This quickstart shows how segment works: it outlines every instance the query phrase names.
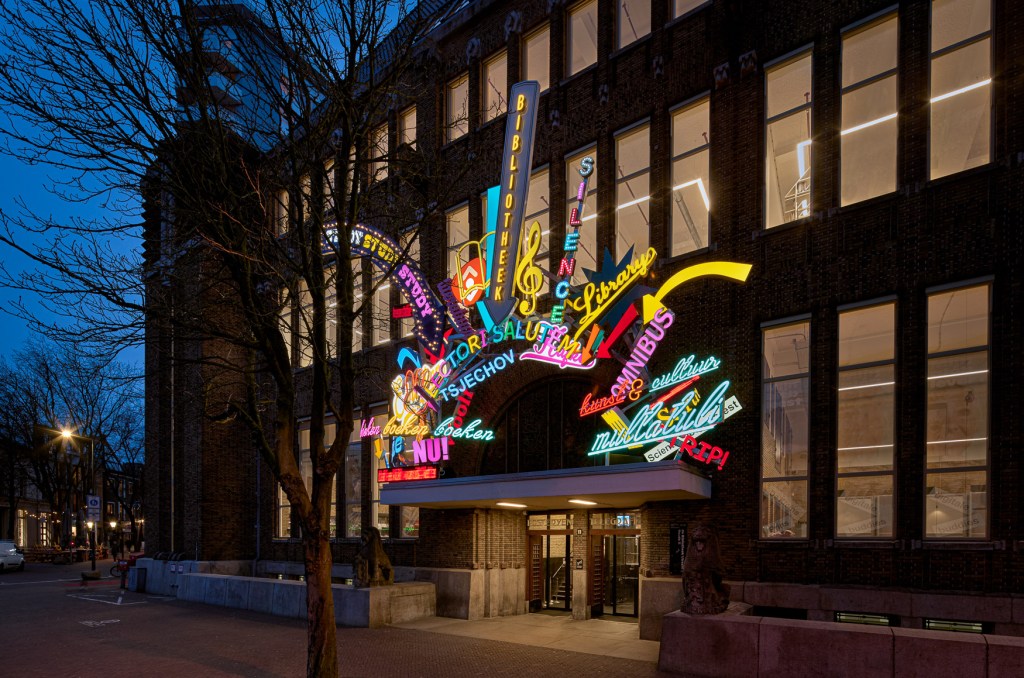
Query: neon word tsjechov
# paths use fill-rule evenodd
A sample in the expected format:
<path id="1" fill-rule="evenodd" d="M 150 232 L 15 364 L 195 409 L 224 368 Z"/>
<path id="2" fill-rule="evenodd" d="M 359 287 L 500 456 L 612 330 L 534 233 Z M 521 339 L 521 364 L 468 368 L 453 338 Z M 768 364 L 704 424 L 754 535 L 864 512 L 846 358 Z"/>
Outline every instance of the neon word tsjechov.
<path id="1" fill-rule="evenodd" d="M 440 389 L 440 393 L 446 402 L 451 399 L 457 399 L 462 392 L 473 388 L 495 374 L 514 364 L 515 360 L 515 353 L 512 349 L 507 352 L 499 355 L 488 362 L 461 376 L 456 383 L 447 385 Z"/>
<path id="2" fill-rule="evenodd" d="M 731 384 L 727 379 L 714 389 L 708 397 L 704 399 L 699 409 L 692 407 L 695 391 L 689 391 L 665 414 L 659 404 L 643 408 L 624 430 L 607 431 L 599 433 L 588 455 L 594 455 L 656 442 L 685 434 L 697 435 L 712 429 L 723 420 L 725 394 Z"/>
<path id="3" fill-rule="evenodd" d="M 469 423 L 465 428 L 457 427 L 453 424 L 454 417 L 448 417 L 440 423 L 434 431 L 434 436 L 439 437 L 449 437 L 457 439 L 487 441 L 491 441 L 495 438 L 493 430 L 478 428 L 482 423 L 482 419 L 476 419 Z"/>

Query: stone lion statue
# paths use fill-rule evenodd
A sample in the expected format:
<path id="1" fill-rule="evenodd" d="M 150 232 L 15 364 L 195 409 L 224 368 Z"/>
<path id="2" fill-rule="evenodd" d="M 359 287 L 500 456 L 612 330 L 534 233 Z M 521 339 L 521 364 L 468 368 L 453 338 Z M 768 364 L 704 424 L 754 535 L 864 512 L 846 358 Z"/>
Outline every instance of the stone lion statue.
<path id="1" fill-rule="evenodd" d="M 690 536 L 684 562 L 682 578 L 683 588 L 681 611 L 693 615 L 717 614 L 725 611 L 729 604 L 729 586 L 722 581 L 722 567 L 717 536 L 713 529 L 705 525 L 697 525 Z"/>
<path id="2" fill-rule="evenodd" d="M 353 568 L 354 572 L 353 583 L 358 588 L 389 585 L 394 583 L 394 575 L 391 562 L 384 550 L 379 530 L 373 526 L 362 530 L 361 541 L 361 546 L 355 557 Z"/>

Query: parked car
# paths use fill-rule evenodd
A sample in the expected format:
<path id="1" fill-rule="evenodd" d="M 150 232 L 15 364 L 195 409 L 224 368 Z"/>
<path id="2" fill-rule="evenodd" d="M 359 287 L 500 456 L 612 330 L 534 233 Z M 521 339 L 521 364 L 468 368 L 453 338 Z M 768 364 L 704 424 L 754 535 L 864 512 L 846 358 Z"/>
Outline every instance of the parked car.
<path id="1" fill-rule="evenodd" d="M 13 541 L 0 541 L 0 571 L 10 569 L 19 570 L 24 570 L 25 564 L 24 554 Z"/>

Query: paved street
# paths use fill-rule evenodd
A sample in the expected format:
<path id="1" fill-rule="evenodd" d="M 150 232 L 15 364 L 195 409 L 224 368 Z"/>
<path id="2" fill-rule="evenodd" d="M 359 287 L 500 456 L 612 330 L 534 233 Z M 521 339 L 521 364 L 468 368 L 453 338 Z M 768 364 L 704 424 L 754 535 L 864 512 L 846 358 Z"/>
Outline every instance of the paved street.
<path id="1" fill-rule="evenodd" d="M 0 574 L 0 661 L 5 676 L 76 676 L 112 678 L 123 676 L 303 676 L 305 631 L 303 622 L 177 601 L 170 598 L 120 591 L 117 581 L 108 577 L 111 560 L 96 563 L 105 579 L 81 587 L 79 572 L 89 569 L 89 563 L 66 566 L 28 563 L 25 572 Z M 341 677 L 411 677 L 476 676 L 525 678 L 535 676 L 619 676 L 637 678 L 658 676 L 655 663 L 467 636 L 464 625 L 436 624 L 461 630 L 435 633 L 427 624 L 418 628 L 338 629 Z"/>

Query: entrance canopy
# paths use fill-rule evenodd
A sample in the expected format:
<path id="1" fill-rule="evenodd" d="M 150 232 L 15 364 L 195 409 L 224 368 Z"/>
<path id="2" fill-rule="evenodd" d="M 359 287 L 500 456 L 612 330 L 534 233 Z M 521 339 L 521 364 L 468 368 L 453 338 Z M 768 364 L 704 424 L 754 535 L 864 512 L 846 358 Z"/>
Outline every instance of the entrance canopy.
<path id="1" fill-rule="evenodd" d="M 591 505 L 569 502 L 574 499 L 594 503 L 593 508 L 622 508 L 635 507 L 650 501 L 706 499 L 711 495 L 711 481 L 692 470 L 687 464 L 678 460 L 591 467 L 384 484 L 380 492 L 380 503 L 429 508 L 518 508 L 497 506 L 498 502 L 523 505 L 524 510 L 545 510 L 581 508 Z"/>

